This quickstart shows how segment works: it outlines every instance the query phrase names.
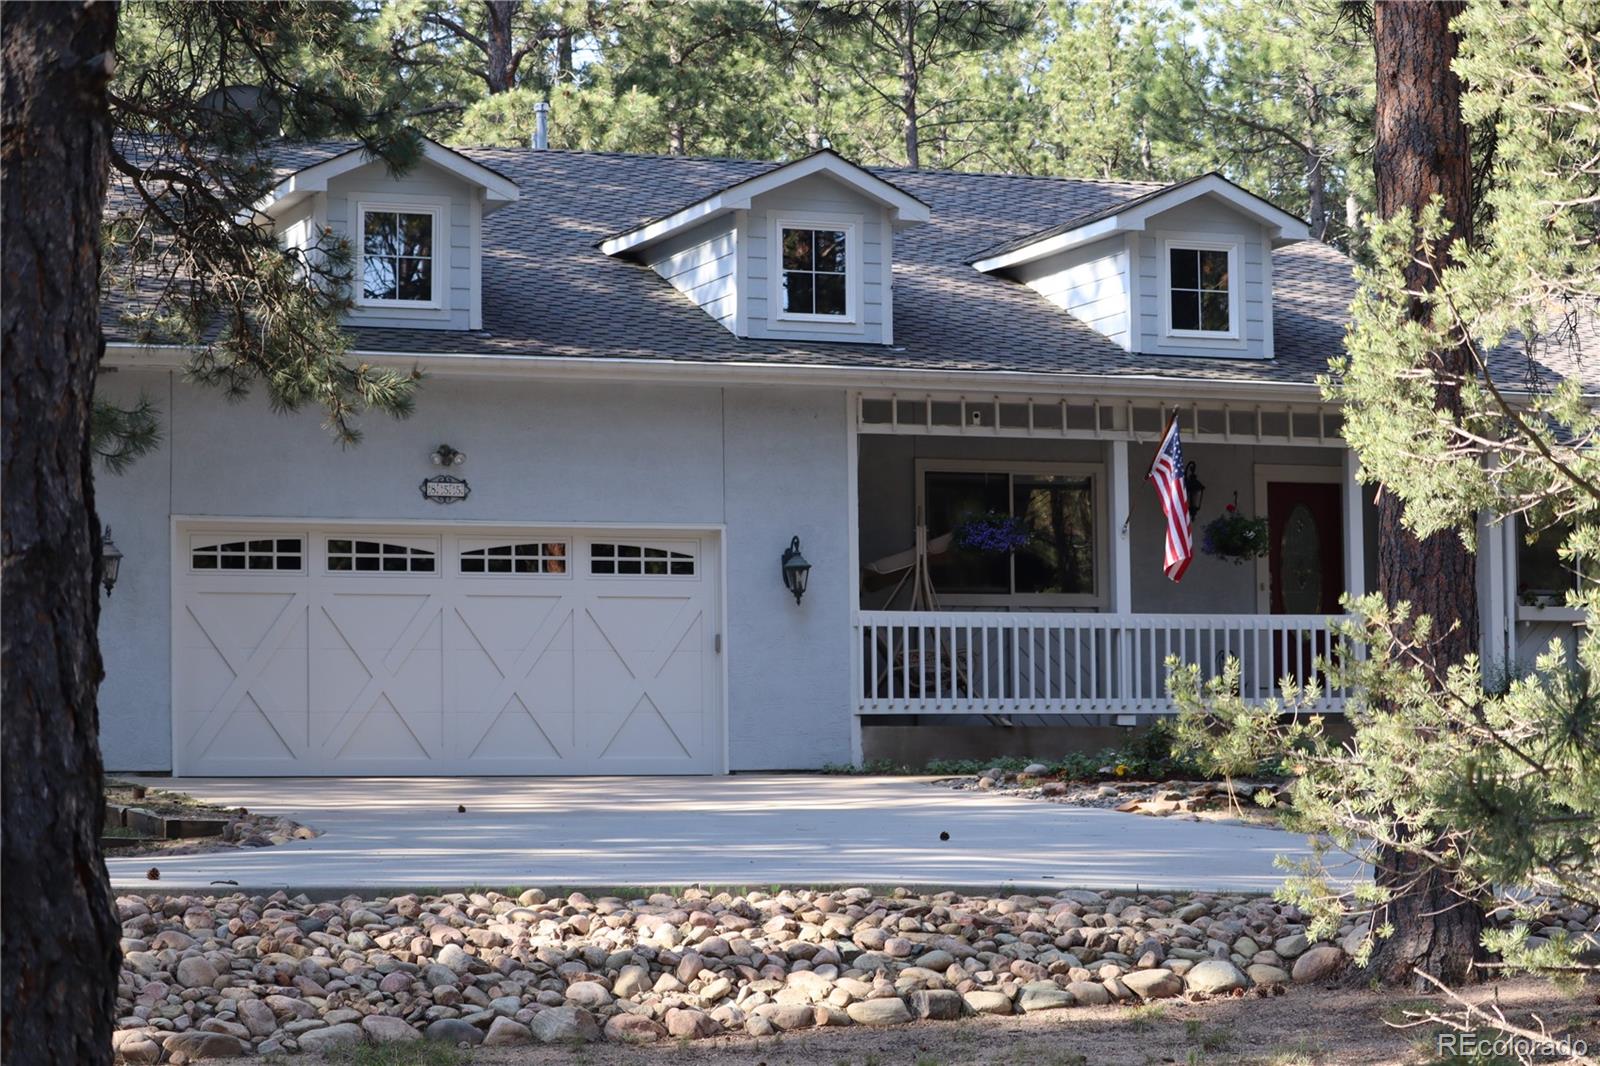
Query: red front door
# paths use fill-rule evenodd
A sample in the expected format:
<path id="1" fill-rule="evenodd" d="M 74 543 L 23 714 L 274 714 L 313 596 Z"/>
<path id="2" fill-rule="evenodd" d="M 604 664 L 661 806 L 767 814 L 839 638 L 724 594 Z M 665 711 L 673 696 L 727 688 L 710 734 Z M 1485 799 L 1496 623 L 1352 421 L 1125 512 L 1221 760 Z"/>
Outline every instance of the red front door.
<path id="1" fill-rule="evenodd" d="M 1276 614 L 1330 614 L 1340 612 L 1339 600 L 1344 588 L 1344 557 L 1341 486 L 1331 483 L 1270 482 L 1267 487 L 1267 513 L 1270 539 L 1269 564 L 1270 611 Z"/>
<path id="2" fill-rule="evenodd" d="M 1270 610 L 1272 614 L 1323 615 L 1340 613 L 1339 599 L 1344 589 L 1344 544 L 1340 485 L 1328 483 L 1270 482 L 1266 488 L 1269 535 Z M 1314 664 L 1333 655 L 1326 634 L 1319 630 L 1313 636 L 1296 638 L 1286 633 L 1273 638 L 1274 678 L 1292 677 L 1301 684 L 1323 679 Z"/>

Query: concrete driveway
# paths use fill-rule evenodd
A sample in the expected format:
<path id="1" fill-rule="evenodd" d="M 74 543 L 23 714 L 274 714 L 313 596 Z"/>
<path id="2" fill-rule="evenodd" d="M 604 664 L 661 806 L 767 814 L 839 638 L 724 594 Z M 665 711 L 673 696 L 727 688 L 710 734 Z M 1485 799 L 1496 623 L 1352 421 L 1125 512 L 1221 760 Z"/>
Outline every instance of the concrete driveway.
<path id="1" fill-rule="evenodd" d="M 161 888 L 296 890 L 565 886 L 844 884 L 1122 888 L 1269 891 L 1282 880 L 1273 856 L 1303 850 L 1303 839 L 1272 830 L 1155 818 L 939 788 L 915 779 L 771 774 L 699 778 L 449 778 L 155 779 L 208 802 L 288 816 L 323 832 L 316 840 L 199 855 L 112 858 L 108 861 L 114 886 L 136 890 L 155 888 L 146 871 L 158 865 Z"/>

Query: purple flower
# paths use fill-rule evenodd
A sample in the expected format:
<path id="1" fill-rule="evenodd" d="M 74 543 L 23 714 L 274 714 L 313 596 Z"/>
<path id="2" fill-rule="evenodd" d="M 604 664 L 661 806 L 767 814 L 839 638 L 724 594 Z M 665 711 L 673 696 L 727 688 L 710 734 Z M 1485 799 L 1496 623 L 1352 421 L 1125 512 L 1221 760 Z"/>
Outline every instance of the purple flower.
<path id="1" fill-rule="evenodd" d="M 955 539 L 958 546 L 969 551 L 1001 554 L 1015 552 L 1027 546 L 1033 537 L 1023 518 L 991 511 L 982 515 L 969 518 L 958 525 L 955 531 Z"/>

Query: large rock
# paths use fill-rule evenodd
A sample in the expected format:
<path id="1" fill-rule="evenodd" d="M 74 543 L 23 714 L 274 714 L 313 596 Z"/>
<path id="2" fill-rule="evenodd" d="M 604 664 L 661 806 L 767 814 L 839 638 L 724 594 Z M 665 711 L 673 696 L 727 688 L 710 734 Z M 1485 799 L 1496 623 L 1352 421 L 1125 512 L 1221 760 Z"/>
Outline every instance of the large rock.
<path id="1" fill-rule="evenodd" d="M 974 990 L 966 993 L 963 997 L 965 1003 L 974 1013 L 1007 1015 L 1012 1013 L 1012 1002 L 1004 993 L 988 990 Z"/>
<path id="2" fill-rule="evenodd" d="M 565 997 L 570 1003 L 593 1011 L 613 1003 L 614 997 L 600 983 L 593 981 L 578 981 L 569 986 L 565 993 Z"/>
<path id="3" fill-rule="evenodd" d="M 1279 985 L 1288 983 L 1290 975 L 1278 966 L 1253 962 L 1246 970 L 1247 975 L 1255 986 Z"/>
<path id="4" fill-rule="evenodd" d="M 1053 982 L 1040 980 L 1028 983 L 1019 992 L 1016 1003 L 1017 1008 L 1026 1013 L 1071 1007 L 1077 1005 L 1072 993 L 1062 989 Z"/>
<path id="5" fill-rule="evenodd" d="M 1189 991 L 1205 995 L 1223 995 L 1249 987 L 1249 978 L 1230 961 L 1214 959 L 1198 963 L 1184 975 L 1183 980 Z M 1123 982 L 1129 983 L 1126 975 Z"/>
<path id="6" fill-rule="evenodd" d="M 1087 1006 L 1095 1006 L 1108 1005 L 1113 1001 L 1110 991 L 1102 984 L 1092 981 L 1080 980 L 1070 982 L 1067 987 L 1067 991 L 1071 993 L 1077 1003 Z"/>
<path id="7" fill-rule="evenodd" d="M 1305 952 L 1309 946 L 1309 940 L 1305 934 L 1294 934 L 1274 940 L 1273 950 L 1280 958 L 1288 959 L 1297 957 Z"/>
<path id="8" fill-rule="evenodd" d="M 598 1023 L 588 1011 L 572 1006 L 546 1007 L 533 1016 L 530 1027 L 535 1037 L 543 1043 L 572 1044 L 600 1041 L 602 1035 Z"/>
<path id="9" fill-rule="evenodd" d="M 663 1019 L 669 1036 L 682 1039 L 696 1039 L 714 1036 L 721 1028 L 707 1013 L 698 1010 L 682 1008 L 670 1008 Z"/>
<path id="10" fill-rule="evenodd" d="M 612 983 L 612 993 L 617 998 L 633 998 L 651 988 L 652 983 L 648 969 L 644 966 L 628 965 L 622 967 Z"/>
<path id="11" fill-rule="evenodd" d="M 1134 971 L 1120 976 L 1121 983 L 1144 1000 L 1148 1000 L 1177 997 L 1183 990 L 1183 979 L 1170 970 L 1162 968 Z"/>
<path id="12" fill-rule="evenodd" d="M 483 1046 L 514 1046 L 531 1044 L 534 1038 L 528 1027 L 508 1017 L 501 1016 L 494 1018 L 483 1040 Z"/>
<path id="13" fill-rule="evenodd" d="M 236 1015 L 252 1036 L 259 1038 L 268 1036 L 277 1029 L 278 1025 L 276 1016 L 270 1007 L 261 1000 L 252 999 L 240 1001 L 236 1008 Z"/>
<path id="14" fill-rule="evenodd" d="M 939 1020 L 953 1020 L 960 1017 L 963 1011 L 963 1002 L 959 993 L 948 989 L 926 989 L 911 992 L 907 997 L 909 1008 L 917 1018 Z"/>
<path id="15" fill-rule="evenodd" d="M 342 1047 L 353 1046 L 363 1043 L 363 1032 L 360 1026 L 353 1023 L 343 1023 L 302 1033 L 296 1036 L 301 1050 L 309 1052 L 324 1052 Z"/>
<path id="16" fill-rule="evenodd" d="M 153 1031 L 148 1029 L 116 1030 L 112 1035 L 112 1047 L 115 1055 L 128 1063 L 141 1064 L 153 1064 L 159 1062 L 162 1054 L 162 1046 L 152 1035 Z"/>
<path id="17" fill-rule="evenodd" d="M 437 963 L 446 967 L 455 974 L 463 974 L 469 972 L 474 958 L 458 945 L 451 943 L 443 946 L 439 951 L 436 957 Z"/>
<path id="18" fill-rule="evenodd" d="M 1292 979 L 1298 983 L 1309 983 L 1331 978 L 1343 968 L 1347 957 L 1341 949 L 1330 945 L 1319 945 L 1310 948 L 1295 961 L 1292 970 Z"/>
<path id="19" fill-rule="evenodd" d="M 653 1043 L 665 1035 L 665 1030 L 660 1024 L 645 1016 L 630 1014 L 617 1014 L 606 1021 L 604 1028 L 605 1039 L 617 1042 L 634 1044 L 645 1043 Z"/>
<path id="20" fill-rule="evenodd" d="M 237 1057 L 245 1054 L 248 1046 L 235 1037 L 228 1034 L 190 1031 L 169 1036 L 164 1045 L 168 1057 L 175 1062 L 189 1062 Z"/>
<path id="21" fill-rule="evenodd" d="M 212 963 L 202 956 L 191 956 L 179 960 L 175 972 L 177 983 L 186 988 L 208 988 L 213 986 L 219 975 Z"/>
<path id="22" fill-rule="evenodd" d="M 422 1035 L 402 1018 L 386 1015 L 375 1014 L 364 1017 L 360 1024 L 362 1029 L 374 1043 L 382 1044 L 415 1042 L 422 1039 Z"/>
<path id="23" fill-rule="evenodd" d="M 904 1001 L 898 997 L 863 1000 L 846 1006 L 846 1013 L 853 1022 L 863 1025 L 892 1025 L 905 1023 L 911 1021 L 911 1015 Z"/>
<path id="24" fill-rule="evenodd" d="M 456 1045 L 467 1043 L 475 1046 L 483 1041 L 484 1033 L 469 1022 L 458 1018 L 440 1018 L 427 1026 L 424 1035 L 430 1040 Z"/>

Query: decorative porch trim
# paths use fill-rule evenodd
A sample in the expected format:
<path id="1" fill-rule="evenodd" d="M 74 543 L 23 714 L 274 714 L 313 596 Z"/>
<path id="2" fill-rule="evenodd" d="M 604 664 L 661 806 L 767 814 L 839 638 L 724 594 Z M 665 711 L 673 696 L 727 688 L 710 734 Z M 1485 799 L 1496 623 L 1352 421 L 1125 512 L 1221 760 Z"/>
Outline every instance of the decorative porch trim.
<path id="1" fill-rule="evenodd" d="M 975 437 L 1145 441 L 1158 440 L 1168 416 L 1176 411 L 1185 443 L 1265 444 L 1310 447 L 1343 446 L 1341 413 L 1325 404 L 1258 403 L 1209 400 L 1177 406 L 1149 398 L 1091 399 L 1031 394 L 872 391 L 859 394 L 854 417 L 862 434 L 967 436 Z"/>

